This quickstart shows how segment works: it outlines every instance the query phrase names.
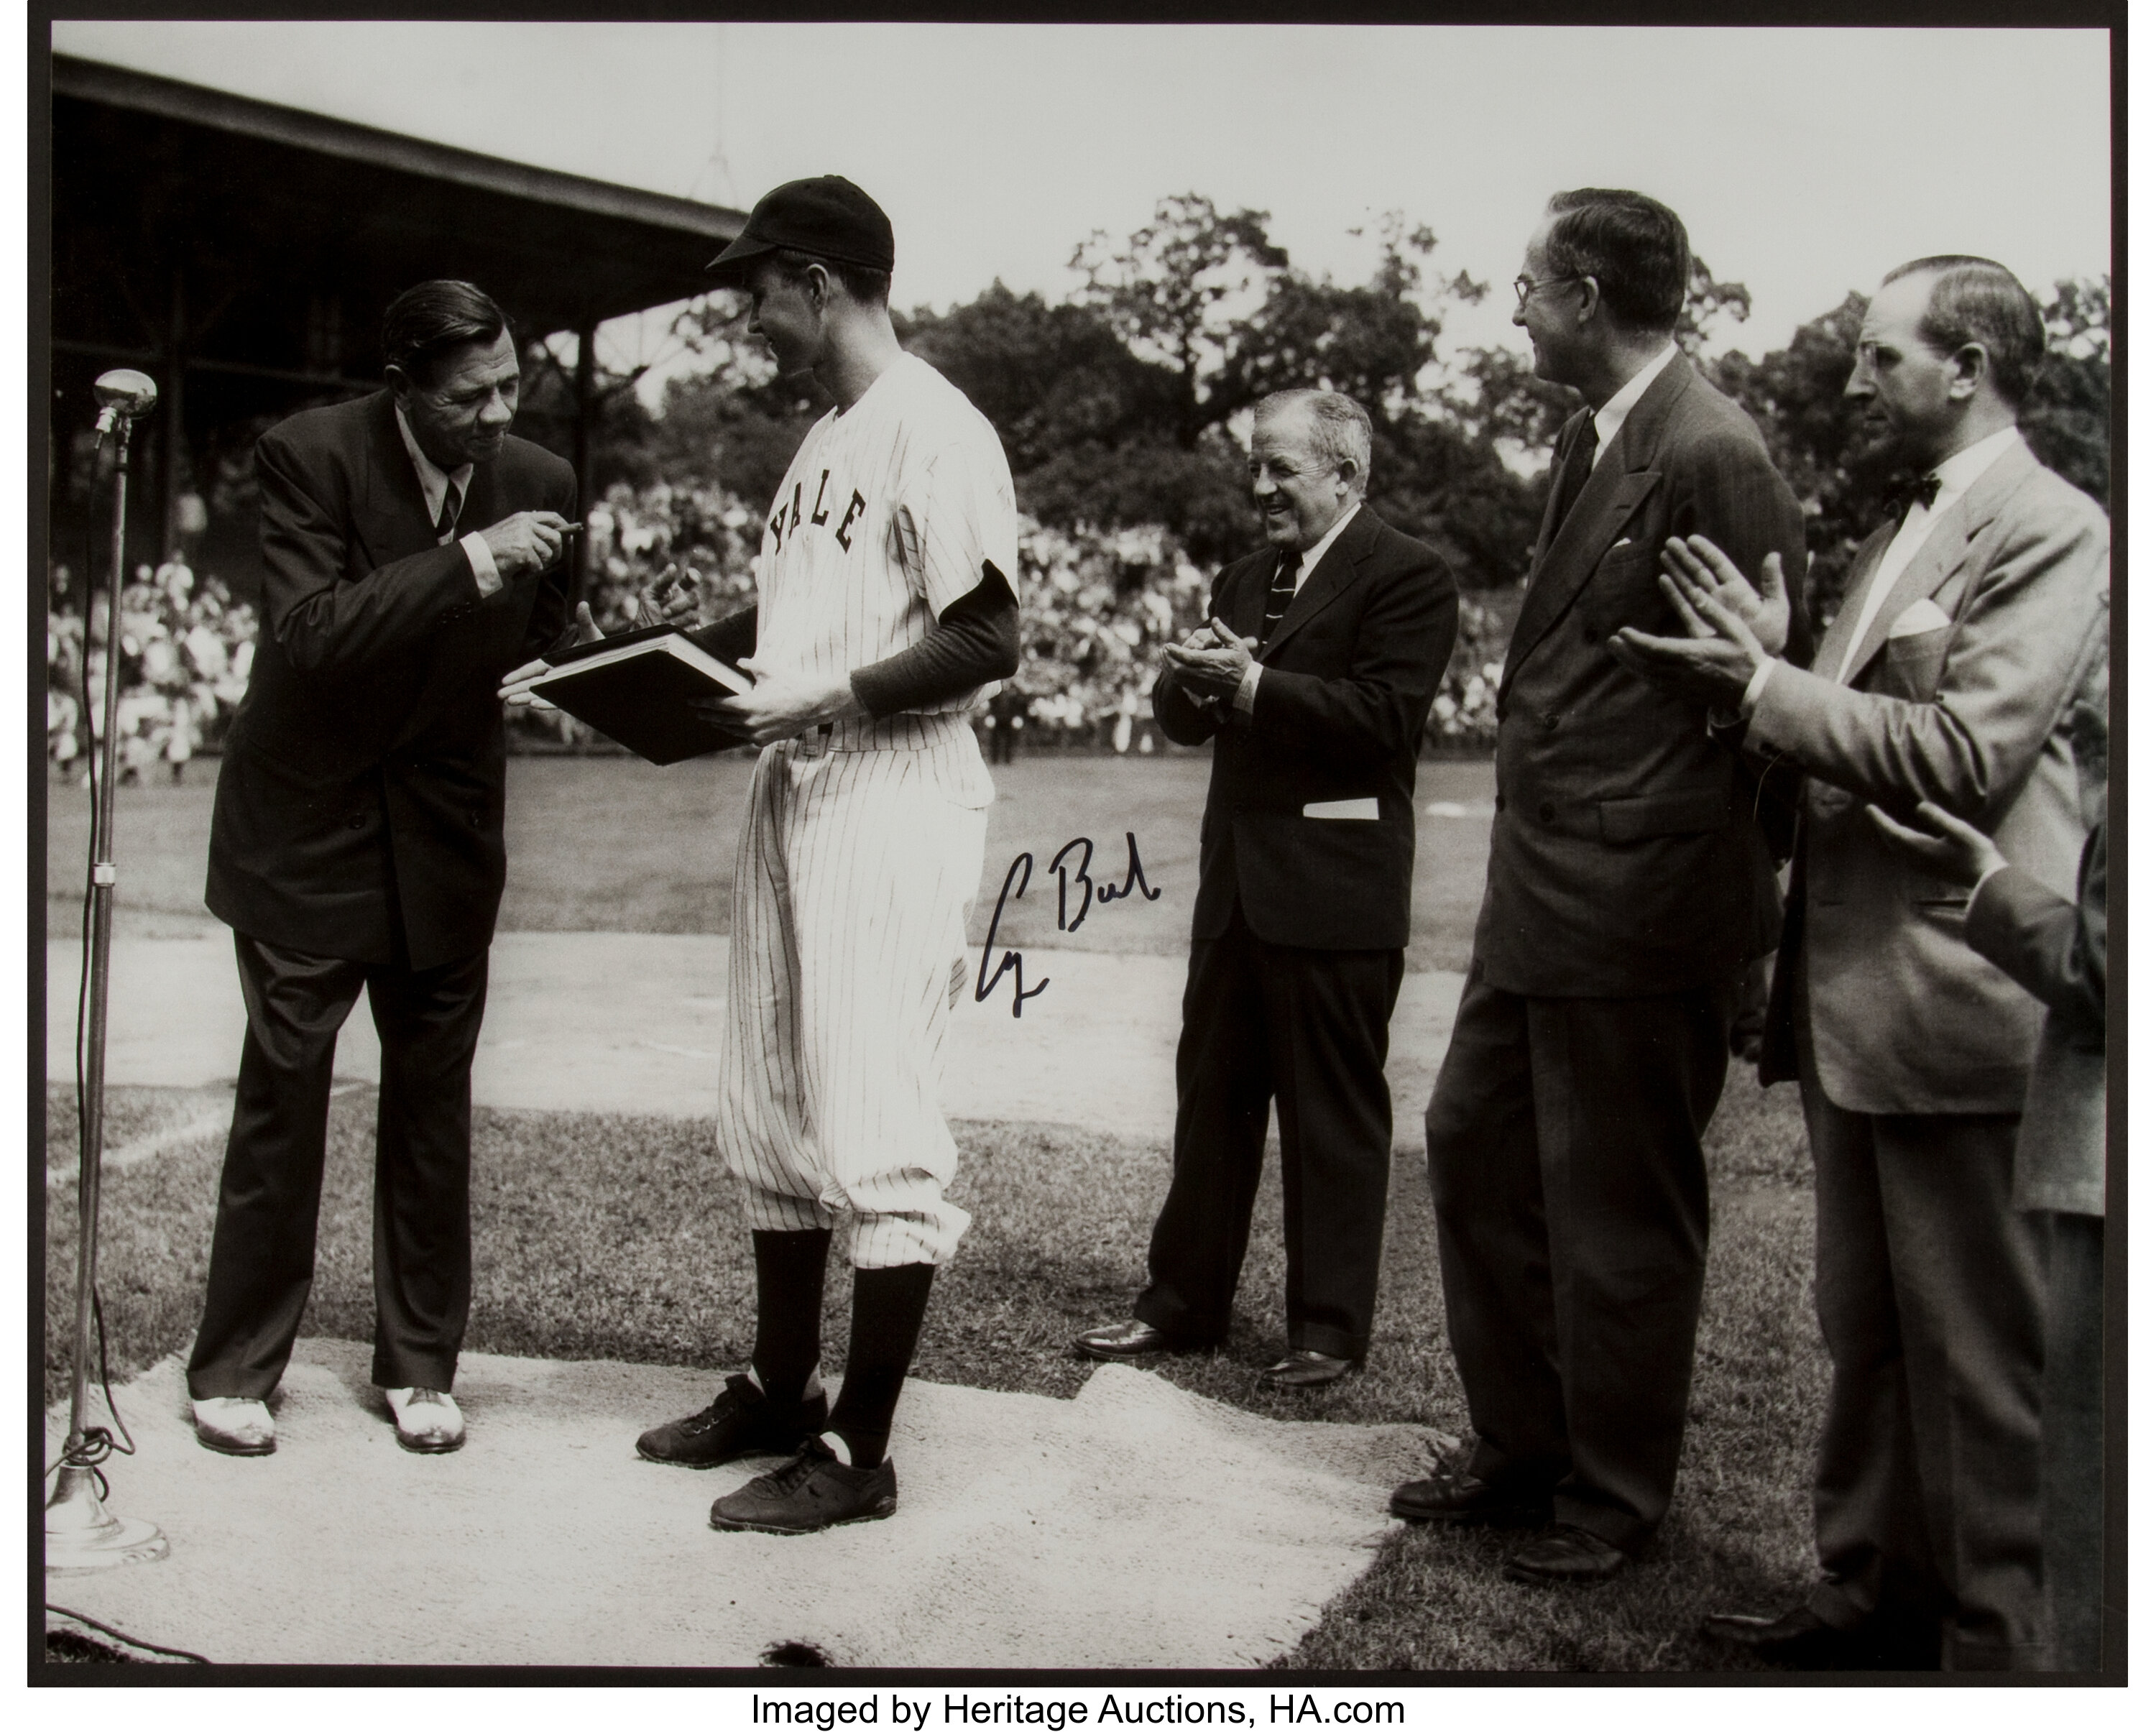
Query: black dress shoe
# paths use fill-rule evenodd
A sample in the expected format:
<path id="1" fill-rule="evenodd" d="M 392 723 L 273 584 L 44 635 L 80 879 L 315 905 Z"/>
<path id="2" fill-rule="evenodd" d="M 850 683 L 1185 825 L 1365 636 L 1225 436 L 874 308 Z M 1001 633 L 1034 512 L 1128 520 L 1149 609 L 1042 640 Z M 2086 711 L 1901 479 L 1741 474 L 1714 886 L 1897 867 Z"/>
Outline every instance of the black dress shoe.
<path id="1" fill-rule="evenodd" d="M 784 1406 L 771 1400 L 744 1374 L 729 1376 L 716 1399 L 703 1411 L 644 1432 L 637 1440 L 637 1452 L 645 1460 L 704 1470 L 751 1455 L 788 1455 L 822 1430 L 828 1417 L 828 1400 L 824 1391 Z"/>
<path id="2" fill-rule="evenodd" d="M 1260 1383 L 1270 1388 L 1301 1390 L 1319 1387 L 1332 1383 L 1359 1366 L 1360 1360 L 1327 1354 L 1313 1349 L 1294 1349 L 1260 1374 Z"/>
<path id="3" fill-rule="evenodd" d="M 1122 1322 L 1099 1326 L 1084 1332 L 1075 1338 L 1072 1344 L 1077 1352 L 1091 1359 L 1112 1361 L 1132 1359 L 1158 1352 L 1174 1350 L 1183 1344 L 1150 1324 L 1134 1318 Z"/>
<path id="4" fill-rule="evenodd" d="M 1746 1649 L 1767 1663 L 1793 1669 L 1831 1671 L 1877 1670 L 1938 1670 L 1939 1662 L 1937 1631 L 1913 1627 L 1845 1631 L 1828 1624 L 1808 1606 L 1799 1606 L 1779 1615 L 1715 1614 L 1704 1618 L 1700 1627 L 1703 1636 Z"/>
<path id="5" fill-rule="evenodd" d="M 1627 1554 L 1585 1529 L 1568 1524 L 1558 1526 L 1552 1533 L 1526 1545 L 1505 1562 L 1502 1573 L 1509 1580 L 1537 1583 L 1589 1584 L 1606 1581 L 1619 1574 L 1630 1560 Z"/>
<path id="6" fill-rule="evenodd" d="M 1471 1475 L 1412 1480 L 1394 1489 L 1388 1505 L 1393 1515 L 1409 1521 L 1506 1528 L 1532 1528 L 1548 1524 L 1552 1509 L 1546 1493 L 1538 1498 L 1515 1488 L 1495 1485 Z"/>

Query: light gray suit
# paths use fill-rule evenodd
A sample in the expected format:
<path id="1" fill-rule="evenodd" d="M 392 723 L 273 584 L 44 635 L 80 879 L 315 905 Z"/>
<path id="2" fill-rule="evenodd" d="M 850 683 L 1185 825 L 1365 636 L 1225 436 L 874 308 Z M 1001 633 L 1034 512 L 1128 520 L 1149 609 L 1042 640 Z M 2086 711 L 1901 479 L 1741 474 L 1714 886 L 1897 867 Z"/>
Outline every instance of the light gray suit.
<path id="1" fill-rule="evenodd" d="M 1836 1627 L 1943 1616 L 1949 1668 L 2023 1668 L 2042 1659 L 2037 1472 L 2041 1269 L 2037 1236 L 2011 1202 L 2015 1138 L 2038 1036 L 2039 1006 L 1963 940 L 1966 891 L 1903 859 L 1864 816 L 1866 801 L 1905 818 L 1926 798 L 1987 831 L 2036 881 L 2071 896 L 2083 835 L 2066 712 L 2102 640 L 2109 525 L 2094 502 L 2046 468 L 2017 439 L 1941 517 L 1868 625 L 1844 682 L 1834 678 L 1892 530 L 1885 528 L 1861 550 L 1847 603 L 1809 671 L 1778 666 L 1751 717 L 1747 747 L 1792 760 L 1810 775 L 1762 1076 L 1800 1080 L 1818 1188 L 1818 1311 L 1834 1370 L 1814 1500 L 1823 1581 L 1811 1608 Z"/>

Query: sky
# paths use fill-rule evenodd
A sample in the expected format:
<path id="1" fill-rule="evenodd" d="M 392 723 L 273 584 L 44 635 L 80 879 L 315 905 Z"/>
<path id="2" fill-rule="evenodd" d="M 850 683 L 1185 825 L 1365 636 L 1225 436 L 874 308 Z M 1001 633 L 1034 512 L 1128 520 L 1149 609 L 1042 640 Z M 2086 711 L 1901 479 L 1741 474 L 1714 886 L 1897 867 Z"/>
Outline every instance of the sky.
<path id="1" fill-rule="evenodd" d="M 1748 285 L 1753 316 L 1720 337 L 1757 355 L 1905 259 L 1947 250 L 1998 257 L 2040 293 L 2059 277 L 2101 275 L 2110 263 L 2107 44 L 2101 32 L 1445 27 L 127 22 L 56 22 L 54 48 L 543 166 L 742 208 L 782 180 L 835 171 L 861 182 L 891 213 L 898 241 L 894 302 L 944 308 L 1001 280 L 1058 299 L 1077 284 L 1070 254 L 1095 229 L 1120 239 L 1149 219 L 1156 198 L 1190 190 L 1271 213 L 1271 233 L 1303 270 L 1359 282 L 1375 265 L 1378 220 L 1394 209 L 1437 233 L 1436 275 L 1466 271 L 1493 286 L 1487 302 L 1450 316 L 1449 342 L 1516 344 L 1507 284 L 1548 194 L 1578 184 L 1635 186 L 1673 205 L 1716 276 Z M 660 357 L 658 321 L 608 332 L 608 360 Z"/>

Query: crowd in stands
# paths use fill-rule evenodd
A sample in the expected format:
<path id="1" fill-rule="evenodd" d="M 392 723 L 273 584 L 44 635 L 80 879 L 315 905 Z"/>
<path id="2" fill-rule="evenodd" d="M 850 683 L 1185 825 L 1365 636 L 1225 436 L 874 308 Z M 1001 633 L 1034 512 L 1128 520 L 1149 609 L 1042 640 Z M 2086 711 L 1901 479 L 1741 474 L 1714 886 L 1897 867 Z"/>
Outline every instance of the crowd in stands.
<path id="1" fill-rule="evenodd" d="M 985 748 L 999 761 L 1019 751 L 1100 750 L 1146 755 L 1164 748 L 1150 706 L 1161 649 L 1204 621 L 1212 573 L 1194 563 L 1172 534 L 1159 527 L 1067 531 L 1021 517 L 1019 583 L 1024 632 L 1024 663 L 1003 694 L 976 712 Z M 226 584 L 176 555 L 155 569 L 141 565 L 121 596 L 119 734 L 121 780 L 148 779 L 160 768 L 177 782 L 198 750 L 215 748 L 246 685 L 257 621 L 253 608 L 233 601 Z M 706 612 L 716 615 L 749 600 L 762 519 L 739 499 L 719 489 L 657 485 L 639 491 L 618 484 L 587 511 L 593 618 L 609 634 L 629 625 L 638 592 L 670 563 L 697 572 Z M 102 597 L 85 627 L 84 591 L 65 565 L 52 571 L 48 630 L 48 755 L 58 772 L 81 775 L 105 676 Z M 1494 696 L 1512 611 L 1496 598 L 1463 599 L 1459 647 L 1428 724 L 1432 746 L 1473 748 L 1495 738 Z M 511 718 L 512 738 L 527 748 L 575 749 L 592 743 L 589 729 L 563 713 L 523 712 Z"/>

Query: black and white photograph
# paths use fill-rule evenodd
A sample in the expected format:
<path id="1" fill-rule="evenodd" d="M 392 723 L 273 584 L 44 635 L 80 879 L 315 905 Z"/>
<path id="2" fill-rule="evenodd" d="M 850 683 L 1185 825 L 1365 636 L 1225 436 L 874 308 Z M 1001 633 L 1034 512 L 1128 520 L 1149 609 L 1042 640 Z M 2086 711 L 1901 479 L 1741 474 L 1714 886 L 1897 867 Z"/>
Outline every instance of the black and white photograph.
<path id="1" fill-rule="evenodd" d="M 1425 1724 L 1424 1683 L 2125 1683 L 2125 1405 L 2124 1062 L 2106 1063 L 2112 666 L 2113 247 L 2123 231 L 2124 8 L 2066 8 L 1607 23 L 1413 13 L 936 22 L 161 18 L 31 20 L 28 563 L 44 573 L 44 660 L 28 655 L 28 1309 L 42 1320 L 34 1684 L 732 1683 L 723 1723 L 998 1724 Z"/>

